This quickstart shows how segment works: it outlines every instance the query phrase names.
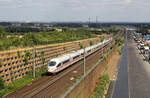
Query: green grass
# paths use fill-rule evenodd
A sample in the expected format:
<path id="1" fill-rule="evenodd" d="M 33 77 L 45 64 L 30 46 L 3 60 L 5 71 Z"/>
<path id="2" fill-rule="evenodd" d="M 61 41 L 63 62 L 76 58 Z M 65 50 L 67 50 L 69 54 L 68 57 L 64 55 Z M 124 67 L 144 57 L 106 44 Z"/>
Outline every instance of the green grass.
<path id="1" fill-rule="evenodd" d="M 102 98 L 104 94 L 104 90 L 106 89 L 106 85 L 108 84 L 110 80 L 108 75 L 105 75 L 99 78 L 100 82 L 101 83 L 97 83 L 95 91 L 93 95 L 89 97 L 92 98 Z"/>
<path id="2" fill-rule="evenodd" d="M 107 65 L 105 68 L 105 70 L 106 72 L 109 68 Z"/>
<path id="3" fill-rule="evenodd" d="M 0 90 L 0 98 L 5 95 L 18 89 L 30 83 L 35 80 L 36 80 L 41 77 L 45 72 L 46 74 L 46 66 L 42 66 L 44 67 L 41 67 L 39 71 L 36 70 L 36 77 L 34 78 L 33 79 L 32 72 L 29 72 L 25 77 L 15 80 L 11 83 L 7 85 L 5 85 L 4 89 Z"/>

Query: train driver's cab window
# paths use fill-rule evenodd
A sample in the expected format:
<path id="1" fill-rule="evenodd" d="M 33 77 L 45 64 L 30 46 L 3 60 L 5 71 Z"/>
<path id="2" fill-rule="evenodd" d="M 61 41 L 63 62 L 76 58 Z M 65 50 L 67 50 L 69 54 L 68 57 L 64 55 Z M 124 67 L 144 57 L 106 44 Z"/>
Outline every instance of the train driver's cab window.
<path id="1" fill-rule="evenodd" d="M 59 67 L 61 66 L 61 63 L 60 63 L 56 66 Z"/>
<path id="2" fill-rule="evenodd" d="M 50 63 L 49 61 L 49 66 L 55 66 L 56 64 L 56 62 L 55 61 L 51 61 Z"/>

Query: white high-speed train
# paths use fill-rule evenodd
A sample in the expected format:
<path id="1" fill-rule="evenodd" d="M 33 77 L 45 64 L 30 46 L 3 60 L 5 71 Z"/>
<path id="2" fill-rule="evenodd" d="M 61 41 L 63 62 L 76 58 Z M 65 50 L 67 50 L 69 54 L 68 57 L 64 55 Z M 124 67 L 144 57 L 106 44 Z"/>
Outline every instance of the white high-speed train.
<path id="1" fill-rule="evenodd" d="M 77 51 L 72 51 L 71 53 L 65 54 L 56 58 L 51 59 L 48 63 L 48 73 L 54 74 L 66 68 L 82 59 L 83 59 L 84 55 L 83 56 L 85 50 L 85 56 L 87 56 L 93 53 L 99 49 L 101 47 L 98 47 L 112 40 L 112 38 L 110 38 L 108 39 L 106 41 L 106 39 L 102 42 L 88 47 L 84 49 L 81 49 Z"/>

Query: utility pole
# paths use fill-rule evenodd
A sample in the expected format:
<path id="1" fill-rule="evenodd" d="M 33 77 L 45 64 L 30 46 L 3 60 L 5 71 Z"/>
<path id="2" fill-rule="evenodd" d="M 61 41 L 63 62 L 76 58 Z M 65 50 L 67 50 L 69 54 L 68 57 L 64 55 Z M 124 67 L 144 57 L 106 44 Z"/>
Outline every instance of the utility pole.
<path id="1" fill-rule="evenodd" d="M 97 28 L 98 17 L 96 15 L 96 19 L 95 28 L 95 34 L 97 31 L 96 32 Z"/>
<path id="2" fill-rule="evenodd" d="M 32 53 L 33 57 L 33 76 L 35 79 L 35 47 L 33 45 L 33 55 Z"/>
<path id="3" fill-rule="evenodd" d="M 85 67 L 86 60 L 85 59 L 85 46 L 84 49 L 84 76 L 86 72 Z"/>
<path id="4" fill-rule="evenodd" d="M 90 27 L 90 23 L 91 19 L 89 16 L 88 20 L 89 18 L 89 23 L 88 27 Z"/>
<path id="5" fill-rule="evenodd" d="M 96 25 L 98 22 L 98 16 L 96 16 Z"/>
<path id="6" fill-rule="evenodd" d="M 71 32 L 72 34 L 72 51 L 74 51 L 74 45 L 73 36 L 73 32 Z"/>

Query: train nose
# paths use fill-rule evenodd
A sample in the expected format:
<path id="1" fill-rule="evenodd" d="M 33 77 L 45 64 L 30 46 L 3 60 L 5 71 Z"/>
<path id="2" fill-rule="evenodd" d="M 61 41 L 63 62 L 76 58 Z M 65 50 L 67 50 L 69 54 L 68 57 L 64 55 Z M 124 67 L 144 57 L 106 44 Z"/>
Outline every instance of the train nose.
<path id="1" fill-rule="evenodd" d="M 48 67 L 48 72 L 54 72 L 55 70 L 55 68 L 53 67 Z"/>

